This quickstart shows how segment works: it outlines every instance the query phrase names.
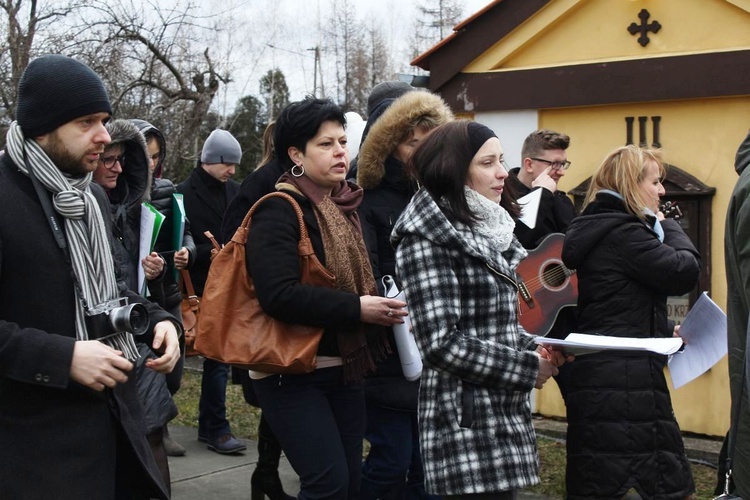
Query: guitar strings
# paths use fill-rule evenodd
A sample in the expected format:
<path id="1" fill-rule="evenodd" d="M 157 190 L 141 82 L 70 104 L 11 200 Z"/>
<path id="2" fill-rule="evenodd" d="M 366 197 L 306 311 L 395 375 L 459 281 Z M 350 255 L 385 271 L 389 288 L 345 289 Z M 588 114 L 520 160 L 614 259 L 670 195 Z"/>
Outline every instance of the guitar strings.
<path id="1" fill-rule="evenodd" d="M 575 271 L 569 271 L 561 265 L 552 270 L 543 272 L 541 277 L 536 277 L 524 282 L 526 285 L 527 289 L 535 291 L 540 289 L 544 286 L 542 283 L 542 276 L 546 282 L 553 280 L 563 282 L 565 278 L 569 277 Z"/>
<path id="2" fill-rule="evenodd" d="M 564 269 L 560 268 L 550 271 L 542 273 L 542 277 L 536 277 L 529 280 L 525 282 L 528 289 L 529 285 L 534 286 L 541 284 L 543 276 L 545 282 L 552 280 L 561 280 L 573 273 L 566 273 Z"/>

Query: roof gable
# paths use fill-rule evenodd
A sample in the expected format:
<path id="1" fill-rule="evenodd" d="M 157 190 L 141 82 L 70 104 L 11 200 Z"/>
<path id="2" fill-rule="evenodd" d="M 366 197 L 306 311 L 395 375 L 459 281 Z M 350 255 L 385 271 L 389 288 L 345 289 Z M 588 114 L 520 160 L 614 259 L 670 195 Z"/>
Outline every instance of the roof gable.
<path id="1" fill-rule="evenodd" d="M 725 0 L 661 0 L 656 2 L 626 1 L 557 0 L 547 5 L 477 58 L 467 63 L 464 72 L 476 72 L 632 60 L 647 57 L 670 56 L 750 48 L 750 12 L 740 4 L 749 2 L 729 2 Z M 628 26 L 650 25 L 656 21 L 661 25 L 657 33 L 647 32 L 648 43 L 645 47 L 638 43 L 639 33 L 631 34 Z M 638 15 L 644 9 L 648 16 L 645 24 Z"/>
<path id="2" fill-rule="evenodd" d="M 596 0 L 497 0 L 458 26 L 453 34 L 414 60 L 414 64 L 431 71 L 430 85 L 433 90 L 439 89 L 460 73 L 482 73 L 635 60 L 647 58 L 750 49 L 750 0 L 651 0 L 606 1 Z M 661 28 L 657 33 L 647 33 L 649 41 L 645 48 L 638 43 L 638 33 L 631 35 L 627 28 L 631 23 L 642 24 L 637 14 L 645 8 L 650 15 L 648 22 L 659 21 Z"/>

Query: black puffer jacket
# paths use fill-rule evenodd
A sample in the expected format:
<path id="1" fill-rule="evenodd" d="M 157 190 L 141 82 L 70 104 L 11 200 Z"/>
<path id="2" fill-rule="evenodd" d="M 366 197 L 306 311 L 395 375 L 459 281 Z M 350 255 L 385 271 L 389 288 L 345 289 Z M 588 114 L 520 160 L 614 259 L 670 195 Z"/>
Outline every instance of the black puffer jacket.
<path id="1" fill-rule="evenodd" d="M 258 167 L 247 177 L 242 182 L 236 195 L 228 204 L 222 221 L 221 232 L 222 241 L 229 242 L 250 209 L 262 196 L 276 191 L 275 184 L 288 168 L 285 164 L 275 157 L 267 163 Z"/>
<path id="2" fill-rule="evenodd" d="M 153 250 L 160 254 L 167 252 L 163 257 L 167 263 L 164 271 L 157 279 L 148 281 L 149 290 L 152 299 L 170 312 L 178 306 L 181 300 L 181 294 L 174 275 L 174 227 L 175 219 L 173 215 L 173 194 L 177 192 L 174 184 L 168 179 L 155 178 L 153 181 L 150 202 L 165 218 Z M 186 220 L 183 235 L 182 246 L 188 249 L 190 255 L 188 268 L 193 261 L 195 254 L 195 244 L 190 229 L 190 222 Z"/>
<path id="3" fill-rule="evenodd" d="M 632 487 L 645 499 L 683 499 L 695 490 L 663 371 L 667 358 L 651 354 L 612 352 L 578 356 L 571 368 L 569 392 L 566 399 L 568 423 L 567 446 L 567 491 L 570 499 L 620 498 Z M 577 270 L 579 282 L 579 327 L 581 332 L 626 337 L 667 337 L 672 335 L 673 325 L 667 320 L 666 299 L 668 295 L 683 295 L 697 284 L 701 257 L 675 220 L 662 221 L 665 237 L 662 244 L 650 225 L 654 219 L 644 221 L 626 212 L 623 203 L 615 196 L 600 193 L 578 218 L 574 219 L 566 234 L 562 257 L 566 265 Z"/>
<path id="4" fill-rule="evenodd" d="M 157 303 L 175 315 L 180 315 L 179 306 L 181 299 L 181 294 L 175 279 L 173 252 L 175 250 L 173 242 L 174 237 L 173 196 L 177 189 L 171 180 L 160 178 L 164 160 L 166 155 L 166 141 L 161 132 L 150 123 L 144 120 L 132 119 L 131 121 L 146 138 L 153 135 L 160 144 L 160 153 L 156 168 L 153 172 L 148 196 L 150 202 L 165 218 L 153 250 L 160 254 L 168 252 L 162 256 L 167 263 L 165 270 L 160 276 L 153 280 L 147 281 L 151 300 Z M 190 255 L 188 267 L 192 264 L 195 254 L 195 244 L 190 229 L 189 221 L 185 220 L 182 245 L 188 249 Z"/>
<path id="5" fill-rule="evenodd" d="M 423 117 L 429 117 L 438 125 L 452 120 L 453 116 L 449 108 L 440 97 L 425 91 L 412 91 L 396 99 L 387 99 L 381 102 L 370 115 L 359 152 L 356 175 L 357 182 L 364 190 L 363 202 L 358 209 L 364 238 L 369 254 L 374 276 L 380 293 L 385 294 L 381 278 L 386 275 L 396 276 L 396 259 L 395 250 L 390 241 L 391 233 L 395 224 L 416 190 L 416 184 L 408 179 L 403 163 L 393 157 L 393 152 L 404 137 L 414 126 L 415 121 Z M 416 411 L 419 382 L 405 380 L 398 355 L 395 349 L 379 364 L 376 371 L 368 376 L 366 387 L 366 396 L 369 403 L 395 409 Z M 389 328 L 389 341 L 392 347 L 396 345 L 392 332 Z"/>

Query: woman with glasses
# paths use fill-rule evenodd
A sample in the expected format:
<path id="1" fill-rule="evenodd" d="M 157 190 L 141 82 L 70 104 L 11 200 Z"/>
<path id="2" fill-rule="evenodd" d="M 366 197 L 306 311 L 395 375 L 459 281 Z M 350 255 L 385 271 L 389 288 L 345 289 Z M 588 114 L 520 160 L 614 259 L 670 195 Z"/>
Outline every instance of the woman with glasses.
<path id="1" fill-rule="evenodd" d="M 630 146 L 618 148 L 607 155 L 592 177 L 581 216 L 575 219 L 566 233 L 562 256 L 565 265 L 578 271 L 578 324 L 580 332 L 620 337 L 655 338 L 676 336 L 675 324 L 667 318 L 667 296 L 686 294 L 697 285 L 701 261 L 699 254 L 676 220 L 664 218 L 659 209 L 665 170 L 659 151 Z M 695 489 L 678 424 L 675 418 L 664 373 L 667 357 L 643 351 L 607 351 L 578 357 L 570 367 L 569 390 L 566 400 L 568 424 L 566 485 L 569 499 L 597 498 L 620 499 L 633 488 L 644 499 L 687 499 Z"/>
<path id="2" fill-rule="evenodd" d="M 112 139 L 100 156 L 97 168 L 93 174 L 93 180 L 104 188 L 110 201 L 114 235 L 119 244 L 116 244 L 114 250 L 119 269 L 120 277 L 130 289 L 138 292 L 138 264 L 140 213 L 141 203 L 147 200 L 150 179 L 149 172 L 149 161 L 143 136 L 133 124 L 126 120 L 111 120 L 106 127 Z"/>

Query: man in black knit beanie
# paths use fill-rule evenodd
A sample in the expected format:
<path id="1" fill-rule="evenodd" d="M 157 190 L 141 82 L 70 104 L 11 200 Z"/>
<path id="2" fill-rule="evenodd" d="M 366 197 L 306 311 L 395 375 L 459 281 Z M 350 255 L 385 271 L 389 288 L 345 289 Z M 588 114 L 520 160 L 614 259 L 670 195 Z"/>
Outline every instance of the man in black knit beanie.
<path id="1" fill-rule="evenodd" d="M 0 157 L 0 417 L 0 498 L 169 498 L 169 488 L 161 478 L 145 437 L 143 416 L 131 371 L 138 355 L 133 343 L 134 325 L 117 327 L 110 322 L 110 312 L 126 302 L 143 304 L 148 315 L 142 315 L 141 341 L 149 343 L 160 356 L 146 362 L 149 368 L 164 373 L 171 371 L 179 356 L 178 336 L 182 328 L 172 316 L 118 284 L 110 245 L 111 231 L 105 193 L 90 181 L 110 136 L 104 127 L 112 111 L 102 80 L 87 66 L 66 56 L 50 55 L 33 59 L 22 75 L 18 90 L 16 121 L 11 123 L 6 138 L 5 154 Z M 137 318 L 120 309 L 136 323 Z"/>

